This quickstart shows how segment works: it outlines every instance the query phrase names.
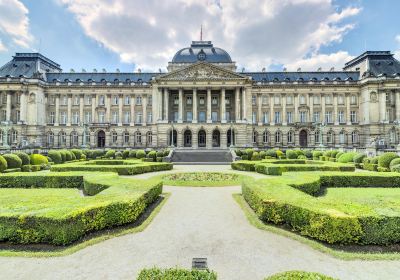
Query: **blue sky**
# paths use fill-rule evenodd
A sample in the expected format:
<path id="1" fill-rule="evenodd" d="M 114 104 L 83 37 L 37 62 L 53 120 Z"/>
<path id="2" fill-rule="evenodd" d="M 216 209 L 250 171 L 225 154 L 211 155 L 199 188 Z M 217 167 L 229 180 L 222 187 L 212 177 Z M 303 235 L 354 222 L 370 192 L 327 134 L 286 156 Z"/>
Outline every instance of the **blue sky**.
<path id="1" fill-rule="evenodd" d="M 181 0 L 159 1 L 111 0 L 0 0 L 0 66 L 9 61 L 15 52 L 39 51 L 44 55 L 60 64 L 64 71 L 98 68 L 113 72 L 116 68 L 129 72 L 139 68 L 149 71 L 165 70 L 167 63 L 178 49 L 189 45 L 191 40 L 198 40 L 200 25 L 204 25 L 204 39 L 211 40 L 218 46 L 227 50 L 240 68 L 244 66 L 248 70 L 260 70 L 263 66 L 270 70 L 281 70 L 284 66 L 292 70 L 299 67 L 309 70 L 314 70 L 318 67 L 329 68 L 333 66 L 339 68 L 349 59 L 360 54 L 366 50 L 389 50 L 400 55 L 400 18 L 398 14 L 400 7 L 400 1 L 392 0 L 368 1 L 292 0 L 250 0 L 243 7 L 243 1 L 211 0 L 207 1 Z"/>

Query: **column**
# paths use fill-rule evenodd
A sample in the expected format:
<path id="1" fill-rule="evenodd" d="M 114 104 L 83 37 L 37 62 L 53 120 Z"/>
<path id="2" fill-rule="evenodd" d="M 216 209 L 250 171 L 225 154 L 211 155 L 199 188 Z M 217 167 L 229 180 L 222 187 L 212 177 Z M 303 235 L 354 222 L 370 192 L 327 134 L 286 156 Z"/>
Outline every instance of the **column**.
<path id="1" fill-rule="evenodd" d="M 20 121 L 22 122 L 26 122 L 27 120 L 27 92 L 21 92 L 20 105 Z"/>
<path id="2" fill-rule="evenodd" d="M 222 88 L 221 91 L 221 123 L 226 123 L 226 112 L 225 95 L 225 88 Z"/>
<path id="3" fill-rule="evenodd" d="M 212 123 L 211 114 L 211 90 L 209 87 L 207 90 L 207 123 Z"/>
<path id="4" fill-rule="evenodd" d="M 310 92 L 308 100 L 309 104 L 308 102 L 309 108 L 309 122 L 314 122 L 313 117 L 314 110 L 312 109 L 314 109 L 313 106 L 314 105 L 313 102 L 313 94 L 311 93 Z"/>
<path id="5" fill-rule="evenodd" d="M 156 106 L 158 111 L 158 114 L 157 119 L 154 120 L 157 121 L 157 122 L 162 120 L 163 118 L 163 89 L 161 89 L 157 88 L 157 101 L 153 100 L 153 102 L 152 106 Z"/>
<path id="6" fill-rule="evenodd" d="M 379 109 L 380 117 L 379 119 L 381 123 L 386 122 L 386 93 L 383 91 L 379 92 L 378 91 L 379 99 Z"/>
<path id="7" fill-rule="evenodd" d="M 118 109 L 119 111 L 118 110 L 119 115 L 118 120 L 118 126 L 122 126 L 123 120 L 123 96 L 124 95 L 120 94 L 118 100 L 118 107 L 119 105 Z"/>
<path id="8" fill-rule="evenodd" d="M 287 115 L 286 110 L 286 94 L 282 93 L 284 94 L 281 94 L 282 100 L 282 125 L 287 125 L 287 121 L 286 116 Z"/>
<path id="9" fill-rule="evenodd" d="M 299 122 L 299 117 L 298 119 L 299 111 L 298 113 L 299 109 L 298 111 L 299 103 L 299 97 L 298 93 L 295 93 L 294 96 L 294 121 L 295 123 Z"/>
<path id="10" fill-rule="evenodd" d="M 72 94 L 68 94 L 67 107 L 67 126 L 70 126 L 71 125 L 72 113 Z"/>
<path id="11" fill-rule="evenodd" d="M 246 101 L 246 92 L 245 88 L 242 88 L 242 120 L 248 122 L 247 118 Z"/>
<path id="12" fill-rule="evenodd" d="M 192 123 L 196 123 L 198 122 L 197 117 L 198 119 L 197 106 L 197 89 L 195 88 L 193 89 L 192 106 Z M 192 134 L 192 143 L 194 138 L 194 137 Z M 197 139 L 196 142 L 197 144 Z"/>
<path id="13" fill-rule="evenodd" d="M 96 95 L 94 94 L 92 94 L 91 99 L 91 119 L 92 123 L 96 123 L 98 122 L 96 114 Z"/>
<path id="14" fill-rule="evenodd" d="M 258 125 L 261 126 L 262 126 L 262 94 L 260 93 L 258 94 L 257 103 L 257 107 L 258 111 L 257 113 L 258 121 Z"/>
<path id="15" fill-rule="evenodd" d="M 142 110 L 143 118 L 142 125 L 145 126 L 146 126 L 147 122 L 147 95 L 143 95 L 142 98 Z"/>
<path id="16" fill-rule="evenodd" d="M 11 107 L 12 103 L 12 95 L 11 91 L 7 91 L 6 108 L 6 121 L 11 121 L 11 113 L 12 105 Z"/>
<path id="17" fill-rule="evenodd" d="M 274 114 L 274 94 L 270 94 L 270 103 L 269 101 L 270 107 L 270 119 L 269 121 L 271 126 L 275 125 Z"/>
<path id="18" fill-rule="evenodd" d="M 346 117 L 345 115 L 347 125 L 351 125 L 350 112 L 350 94 L 348 93 L 346 93 Z"/>
<path id="19" fill-rule="evenodd" d="M 134 126 L 135 120 L 135 97 L 132 93 L 131 97 L 130 108 L 130 126 Z"/>
<path id="20" fill-rule="evenodd" d="M 337 93 L 333 93 L 333 108 L 334 106 L 333 115 L 334 125 L 339 125 L 338 116 L 338 109 L 337 98 L 338 100 L 337 95 Z"/>
<path id="21" fill-rule="evenodd" d="M 178 123 L 182 123 L 183 121 L 183 90 L 181 87 L 178 92 L 179 92 L 179 97 L 178 114 Z"/>
<path id="22" fill-rule="evenodd" d="M 56 94 L 55 107 L 55 124 L 53 125 L 57 126 L 59 125 L 60 109 L 59 111 L 60 107 L 60 94 Z"/>
<path id="23" fill-rule="evenodd" d="M 396 114 L 396 119 L 399 123 L 400 119 L 400 91 L 396 91 L 395 94 L 395 98 Z"/>
<path id="24" fill-rule="evenodd" d="M 322 114 L 321 118 L 322 122 L 326 123 L 325 122 L 325 97 L 322 93 L 321 96 L 321 116 Z"/>
<path id="25" fill-rule="evenodd" d="M 235 118 L 236 122 L 240 122 L 240 93 L 240 89 L 238 86 L 235 90 Z"/>
<path id="26" fill-rule="evenodd" d="M 164 119 L 168 124 L 169 120 L 169 93 L 168 89 L 164 88 Z"/>
<path id="27" fill-rule="evenodd" d="M 107 94 L 106 103 L 106 123 L 110 123 L 111 121 L 111 94 Z"/>
<path id="28" fill-rule="evenodd" d="M 82 94 L 80 95 L 79 108 L 79 121 L 82 123 L 84 123 L 84 95 Z"/>

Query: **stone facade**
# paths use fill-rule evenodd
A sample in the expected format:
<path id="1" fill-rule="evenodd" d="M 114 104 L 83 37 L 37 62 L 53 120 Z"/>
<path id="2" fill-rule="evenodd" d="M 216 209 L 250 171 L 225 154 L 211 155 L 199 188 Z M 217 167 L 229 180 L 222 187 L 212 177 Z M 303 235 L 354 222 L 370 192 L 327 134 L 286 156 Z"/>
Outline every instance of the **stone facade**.
<path id="1" fill-rule="evenodd" d="M 347 63 L 342 71 L 288 72 L 236 72 L 234 63 L 226 52 L 212 46 L 211 42 L 193 42 L 191 47 L 178 52 L 168 66 L 169 72 L 163 73 L 78 72 L 63 72 L 58 64 L 39 54 L 29 53 L 17 53 L 12 60 L 0 68 L 0 117 L 1 121 L 0 142 L 17 147 L 29 146 L 54 147 L 104 147 L 135 148 L 175 146 L 181 148 L 226 148 L 232 145 L 239 147 L 327 147 L 364 147 L 373 144 L 394 148 L 399 142 L 400 100 L 400 64 L 390 52 L 367 52 Z"/>

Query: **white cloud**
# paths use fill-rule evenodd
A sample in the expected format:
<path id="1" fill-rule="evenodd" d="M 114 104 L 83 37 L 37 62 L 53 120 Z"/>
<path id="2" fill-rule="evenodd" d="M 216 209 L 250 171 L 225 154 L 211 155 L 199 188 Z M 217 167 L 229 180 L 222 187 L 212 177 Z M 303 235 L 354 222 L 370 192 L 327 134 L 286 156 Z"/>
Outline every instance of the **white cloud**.
<path id="1" fill-rule="evenodd" d="M 7 49 L 4 44 L 3 44 L 1 40 L 0 41 L 0 52 L 7 51 Z"/>
<path id="2" fill-rule="evenodd" d="M 149 0 L 145 1 L 133 0 L 59 0 L 74 14 L 87 36 L 95 40 L 105 47 L 119 54 L 122 61 L 135 63 L 139 67 L 146 69 L 156 69 L 166 66 L 178 49 L 188 46 L 192 40 L 197 40 L 199 36 L 199 26 L 203 25 L 204 39 L 213 41 L 215 45 L 226 49 L 240 66 L 255 70 L 271 64 L 291 64 L 297 61 L 305 61 L 304 57 L 316 57 L 321 47 L 341 41 L 344 35 L 355 26 L 351 23 L 343 24 L 343 20 L 359 13 L 360 8 L 346 7 L 339 12 L 331 0 L 227 0 L 210 0 L 206 1 L 184 0 L 165 1 Z"/>
<path id="3" fill-rule="evenodd" d="M 29 32 L 29 27 L 28 10 L 23 3 L 17 0 L 0 0 L 0 35 L 5 37 L 9 37 L 13 43 L 24 48 L 29 48 L 30 44 L 33 40 L 33 36 Z M 2 44 L 3 48 L 6 47 Z"/>
<path id="4" fill-rule="evenodd" d="M 303 70 L 313 71 L 317 71 L 317 69 L 321 67 L 323 70 L 328 71 L 333 67 L 337 70 L 341 70 L 344 66 L 344 62 L 350 61 L 353 57 L 348 52 L 342 51 L 337 52 L 329 54 L 316 54 L 311 56 L 310 58 L 298 60 L 292 63 L 286 64 L 287 69 L 290 71 L 296 71 L 296 69 L 300 68 Z"/>

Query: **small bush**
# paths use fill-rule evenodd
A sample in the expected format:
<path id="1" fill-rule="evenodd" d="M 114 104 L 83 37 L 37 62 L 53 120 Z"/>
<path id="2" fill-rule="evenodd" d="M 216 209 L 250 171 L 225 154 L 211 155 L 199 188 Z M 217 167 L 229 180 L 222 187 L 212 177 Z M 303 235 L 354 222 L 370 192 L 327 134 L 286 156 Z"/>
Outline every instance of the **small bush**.
<path id="1" fill-rule="evenodd" d="M 312 159 L 313 158 L 313 154 L 312 151 L 308 150 L 304 150 L 304 154 L 308 159 Z"/>
<path id="2" fill-rule="evenodd" d="M 118 151 L 115 153 L 115 158 L 122 158 L 123 154 L 122 156 L 122 152 Z"/>
<path id="3" fill-rule="evenodd" d="M 272 157 L 276 158 L 277 157 L 277 153 L 276 150 L 272 149 L 270 149 L 266 151 L 266 156 Z"/>
<path id="4" fill-rule="evenodd" d="M 300 155 L 299 154 L 298 159 L 306 159 L 308 158 L 304 155 Z"/>
<path id="5" fill-rule="evenodd" d="M 337 160 L 342 154 L 343 156 L 344 152 L 338 152 L 335 157 Z"/>
<path id="6" fill-rule="evenodd" d="M 236 149 L 235 152 L 237 156 L 241 156 L 242 154 L 242 153 L 240 149 Z"/>
<path id="7" fill-rule="evenodd" d="M 400 158 L 397 158 L 393 159 L 390 163 L 389 167 L 392 168 L 392 166 L 397 165 L 399 165 L 400 163 Z"/>
<path id="8" fill-rule="evenodd" d="M 154 161 L 156 161 L 157 153 L 156 151 L 150 151 L 147 156 L 149 158 L 153 160 Z"/>
<path id="9" fill-rule="evenodd" d="M 390 169 L 392 172 L 400 172 L 400 164 L 398 164 L 391 166 Z"/>
<path id="10" fill-rule="evenodd" d="M 108 150 L 105 155 L 105 158 L 109 158 L 107 159 L 113 158 L 114 160 L 115 156 L 115 152 L 116 154 L 115 150 Z"/>
<path id="11" fill-rule="evenodd" d="M 264 279 L 265 280 L 335 280 L 334 278 L 318 273 L 313 272 L 297 271 L 286 271 L 288 272 L 279 273 L 275 274 Z"/>
<path id="12" fill-rule="evenodd" d="M 30 160 L 29 155 L 23 152 L 15 152 L 15 156 L 16 154 L 22 161 L 22 165 L 28 165 L 30 164 Z"/>
<path id="13" fill-rule="evenodd" d="M 286 153 L 286 158 L 289 159 L 297 159 L 298 155 L 295 151 L 291 150 L 287 150 Z"/>
<path id="14" fill-rule="evenodd" d="M 356 154 L 353 158 L 354 163 L 359 164 L 361 164 L 363 160 L 366 156 L 367 155 L 363 153 L 360 153 Z"/>
<path id="15" fill-rule="evenodd" d="M 266 153 L 265 151 L 261 151 L 260 153 L 259 151 L 259 158 L 262 159 L 260 160 L 265 159 Z"/>
<path id="16" fill-rule="evenodd" d="M 149 269 L 142 269 L 137 279 L 138 280 L 168 280 L 166 279 L 175 280 L 217 280 L 217 274 L 211 271 L 205 270 L 191 270 L 176 268 L 165 269 L 155 268 Z"/>
<path id="17" fill-rule="evenodd" d="M 40 169 L 40 165 L 45 164 L 47 165 L 48 163 L 48 161 L 46 157 L 40 154 L 33 154 L 31 155 L 30 156 L 30 161 L 31 165 L 38 165 L 39 167 L 39 171 Z"/>
<path id="18" fill-rule="evenodd" d="M 75 156 L 75 158 L 79 160 L 81 159 L 83 154 L 82 150 L 78 149 L 72 149 L 71 151 Z"/>
<path id="19" fill-rule="evenodd" d="M 145 157 L 146 155 L 145 151 L 143 150 L 138 150 L 136 153 L 136 158 L 141 159 Z"/>
<path id="20" fill-rule="evenodd" d="M 156 153 L 156 157 L 161 157 L 161 159 L 164 155 L 163 151 L 157 151 Z"/>
<path id="21" fill-rule="evenodd" d="M 48 157 L 52 159 L 50 160 L 57 164 L 59 164 L 63 162 L 61 152 L 56 150 L 50 150 L 48 153 Z"/>
<path id="22" fill-rule="evenodd" d="M 130 150 L 129 153 L 129 158 L 136 158 L 136 150 Z"/>
<path id="23" fill-rule="evenodd" d="M 391 161 L 398 157 L 399 156 L 395 153 L 393 152 L 390 152 L 386 153 L 382 154 L 384 155 L 379 156 L 378 163 L 378 167 L 387 168 L 391 167 L 390 166 Z"/>
<path id="24" fill-rule="evenodd" d="M 276 154 L 278 158 L 279 158 L 283 157 L 284 153 L 280 150 L 276 150 Z"/>
<path id="25" fill-rule="evenodd" d="M 245 150 L 245 154 L 247 155 L 248 159 L 251 159 L 254 151 L 254 150 L 250 148 Z"/>
<path id="26" fill-rule="evenodd" d="M 60 153 L 62 158 L 62 162 L 66 162 L 67 160 L 67 152 L 65 150 L 61 150 L 59 151 Z"/>
<path id="27" fill-rule="evenodd" d="M 353 160 L 354 156 L 358 153 L 354 152 L 347 152 L 343 154 L 337 159 L 338 162 L 345 163 L 353 162 Z"/>
<path id="28" fill-rule="evenodd" d="M 167 150 L 164 151 L 164 157 L 168 156 L 170 152 L 171 151 L 167 149 Z"/>
<path id="29" fill-rule="evenodd" d="M 241 157 L 242 160 L 248 160 L 248 156 L 245 154 L 244 153 Z"/>
<path id="30" fill-rule="evenodd" d="M 127 159 L 129 156 L 129 152 L 131 151 L 127 150 L 124 150 L 122 153 L 122 157 L 123 159 Z"/>
<path id="31" fill-rule="evenodd" d="M 336 158 L 336 155 L 340 152 L 337 150 L 332 150 L 331 152 L 331 156 L 329 157 L 333 158 Z"/>
<path id="32" fill-rule="evenodd" d="M 258 152 L 253 152 L 251 159 L 252 161 L 256 161 L 260 160 L 260 157 Z"/>
<path id="33" fill-rule="evenodd" d="M 7 168 L 10 169 L 20 168 L 22 165 L 22 161 L 17 155 L 13 154 L 6 154 L 2 156 L 7 162 Z"/>
<path id="34" fill-rule="evenodd" d="M 322 156 L 323 156 L 323 152 L 321 151 L 313 151 L 312 154 L 313 159 L 319 160 L 319 157 Z"/>

